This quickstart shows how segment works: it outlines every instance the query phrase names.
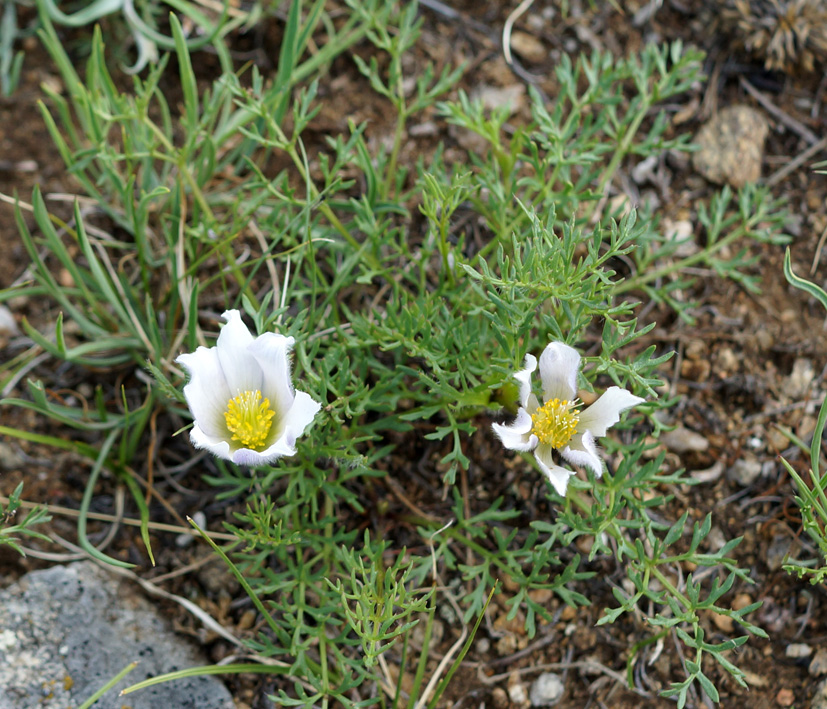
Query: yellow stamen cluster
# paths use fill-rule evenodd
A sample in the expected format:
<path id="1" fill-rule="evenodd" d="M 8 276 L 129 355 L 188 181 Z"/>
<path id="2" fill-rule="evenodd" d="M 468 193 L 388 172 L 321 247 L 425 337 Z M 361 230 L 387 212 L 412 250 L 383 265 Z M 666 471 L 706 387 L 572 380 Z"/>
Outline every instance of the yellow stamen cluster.
<path id="1" fill-rule="evenodd" d="M 577 426 L 580 418 L 577 410 L 575 401 L 561 400 L 556 398 L 546 402 L 531 415 L 533 423 L 532 432 L 542 443 L 547 444 L 556 449 L 563 448 L 577 431 Z"/>
<path id="2" fill-rule="evenodd" d="M 263 449 L 272 425 L 272 420 L 275 413 L 270 407 L 269 399 L 263 399 L 260 390 L 243 392 L 229 401 L 224 415 L 226 423 L 234 441 L 239 441 L 242 446 L 249 449 L 258 451 Z"/>

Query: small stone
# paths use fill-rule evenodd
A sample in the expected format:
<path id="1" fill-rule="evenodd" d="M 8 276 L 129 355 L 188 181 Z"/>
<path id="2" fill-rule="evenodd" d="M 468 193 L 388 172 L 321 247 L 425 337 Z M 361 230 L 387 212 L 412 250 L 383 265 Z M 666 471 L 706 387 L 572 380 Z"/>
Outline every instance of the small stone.
<path id="1" fill-rule="evenodd" d="M 0 441 L 0 469 L 7 470 L 11 470 L 20 469 L 24 464 L 23 458 L 7 443 Z"/>
<path id="2" fill-rule="evenodd" d="M 444 636 L 445 625 L 440 619 L 434 618 L 431 629 L 431 634 L 428 649 L 429 652 L 434 652 L 438 650 Z M 411 640 L 417 647 L 421 648 L 424 646 L 425 634 L 427 626 L 427 619 L 424 615 L 420 617 L 420 621 L 413 629 L 411 636 Z"/>
<path id="3" fill-rule="evenodd" d="M 758 460 L 751 456 L 737 460 L 727 471 L 727 478 L 735 482 L 744 487 L 746 487 L 754 483 L 762 473 L 762 464 Z"/>
<path id="4" fill-rule="evenodd" d="M 800 659 L 808 657 L 812 654 L 812 647 L 804 643 L 790 643 L 785 650 L 785 656 L 791 659 Z"/>
<path id="5" fill-rule="evenodd" d="M 668 450 L 680 454 L 691 452 L 704 452 L 709 446 L 709 442 L 705 437 L 680 425 L 673 430 L 663 433 L 660 438 L 661 442 L 665 445 Z"/>
<path id="6" fill-rule="evenodd" d="M 495 650 L 498 656 L 505 657 L 514 654 L 518 648 L 518 643 L 517 638 L 514 634 L 508 633 L 499 638 L 495 644 Z"/>
<path id="7" fill-rule="evenodd" d="M 524 684 L 520 680 L 519 673 L 513 672 L 510 676 L 508 682 L 508 695 L 512 703 L 522 706 L 528 702 L 528 698 Z"/>
<path id="8" fill-rule="evenodd" d="M 479 99 L 485 108 L 489 110 L 499 109 L 507 105 L 511 114 L 517 113 L 525 104 L 525 88 L 523 84 L 514 84 L 507 87 L 499 87 L 488 85 L 482 85 L 472 93 L 472 98 Z"/>
<path id="9" fill-rule="evenodd" d="M 704 340 L 695 338 L 689 341 L 685 346 L 684 353 L 687 360 L 695 361 L 706 359 L 708 356 L 708 348 L 706 343 Z"/>
<path id="10" fill-rule="evenodd" d="M 212 561 L 200 567 L 196 573 L 196 577 L 206 592 L 214 596 L 227 595 L 231 596 L 236 593 L 239 587 L 239 582 L 230 570 L 222 564 Z"/>
<path id="11" fill-rule="evenodd" d="M 793 691 L 786 688 L 782 688 L 778 693 L 776 697 L 776 701 L 779 706 L 786 707 L 790 707 L 795 701 L 795 697 Z"/>
<path id="12" fill-rule="evenodd" d="M 561 610 L 560 619 L 565 622 L 571 621 L 576 616 L 577 612 L 575 607 L 568 605 Z"/>
<path id="13" fill-rule="evenodd" d="M 529 62 L 537 63 L 541 62 L 548 57 L 549 52 L 543 42 L 532 35 L 525 32 L 515 31 L 511 34 L 511 49 Z"/>
<path id="14" fill-rule="evenodd" d="M 492 702 L 495 709 L 507 709 L 509 702 L 508 693 L 500 687 L 495 687 L 492 691 Z"/>
<path id="15" fill-rule="evenodd" d="M 774 345 L 776 340 L 772 333 L 767 329 L 760 329 L 755 335 L 756 340 L 759 347 L 762 351 L 769 351 Z"/>
<path id="16" fill-rule="evenodd" d="M 728 634 L 733 632 L 734 627 L 734 622 L 731 616 L 717 613 L 712 613 L 712 620 L 715 626 L 721 631 Z"/>
<path id="17" fill-rule="evenodd" d="M 692 471 L 690 476 L 694 479 L 702 483 L 710 483 L 719 479 L 724 471 L 724 465 L 721 460 L 717 460 L 710 468 L 702 470 Z"/>
<path id="18" fill-rule="evenodd" d="M 549 603 L 553 597 L 553 591 L 550 589 L 535 589 L 528 592 L 528 597 L 534 602 L 540 605 L 545 605 Z"/>
<path id="19" fill-rule="evenodd" d="M 809 709 L 827 709 L 827 680 L 823 680 L 817 687 L 811 704 Z"/>
<path id="20" fill-rule="evenodd" d="M 660 158 L 656 155 L 651 155 L 633 167 L 631 173 L 633 181 L 637 184 L 642 184 L 647 181 L 655 183 L 657 178 L 655 174 Z"/>
<path id="21" fill-rule="evenodd" d="M 794 559 L 796 555 L 796 550 L 793 545 L 794 539 L 788 534 L 775 535 L 766 549 L 766 561 L 768 568 L 772 571 L 777 571 L 784 563 L 788 563 Z"/>
<path id="22" fill-rule="evenodd" d="M 765 676 L 754 673 L 748 670 L 744 670 L 744 680 L 752 687 L 756 687 L 760 688 L 769 686 L 769 680 Z"/>
<path id="23" fill-rule="evenodd" d="M 747 106 L 735 105 L 723 109 L 700 129 L 695 138 L 699 150 L 693 154 L 693 165 L 700 174 L 712 183 L 725 184 L 738 188 L 748 183 L 757 181 L 760 177 L 764 150 L 764 143 L 769 131 L 768 123 L 760 112 Z"/>
<path id="24" fill-rule="evenodd" d="M 19 329 L 12 313 L 6 305 L 0 305 L 0 336 L 8 337 L 19 334 Z"/>
<path id="25" fill-rule="evenodd" d="M 773 451 L 782 451 L 786 449 L 790 446 L 790 440 L 779 430 L 775 428 L 771 428 L 767 433 L 768 442 Z"/>
<path id="26" fill-rule="evenodd" d="M 195 538 L 195 535 L 188 533 L 182 533 L 177 536 L 175 540 L 176 547 L 185 548 L 192 544 Z M 204 529 L 207 522 L 205 514 L 199 510 L 192 515 L 192 520 L 199 528 Z"/>
<path id="27" fill-rule="evenodd" d="M 563 683 L 559 675 L 552 673 L 542 673 L 531 685 L 529 697 L 532 707 L 543 707 L 555 705 L 563 695 L 565 690 Z"/>
<path id="28" fill-rule="evenodd" d="M 738 611 L 752 604 L 753 600 L 750 594 L 746 593 L 738 593 L 734 598 L 731 605 L 733 610 Z"/>
<path id="29" fill-rule="evenodd" d="M 799 358 L 795 360 L 791 374 L 786 378 L 783 390 L 787 395 L 793 399 L 800 399 L 804 397 L 809 393 L 815 374 L 814 366 L 811 360 L 806 358 Z"/>
<path id="30" fill-rule="evenodd" d="M 730 348 L 723 348 L 717 352 L 717 370 L 721 376 L 736 374 L 740 369 L 741 361 Z"/>
<path id="31" fill-rule="evenodd" d="M 694 231 L 694 227 L 691 221 L 687 220 L 672 220 L 668 218 L 664 218 L 662 225 L 662 230 L 668 241 L 675 244 L 674 256 L 681 258 L 688 257 L 699 251 L 699 247 L 693 237 Z"/>
<path id="32" fill-rule="evenodd" d="M 808 670 L 811 676 L 819 676 L 827 674 L 827 648 L 819 648 L 811 660 Z"/>

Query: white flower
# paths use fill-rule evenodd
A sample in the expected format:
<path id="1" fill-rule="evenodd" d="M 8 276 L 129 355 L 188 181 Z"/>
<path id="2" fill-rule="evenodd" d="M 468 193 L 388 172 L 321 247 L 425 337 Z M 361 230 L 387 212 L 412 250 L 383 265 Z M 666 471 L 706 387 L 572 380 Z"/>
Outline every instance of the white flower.
<path id="1" fill-rule="evenodd" d="M 307 393 L 294 391 L 291 382 L 288 356 L 295 339 L 270 332 L 254 338 L 242 320 L 238 310 L 228 310 L 222 316 L 228 323 L 222 328 L 215 347 L 198 347 L 195 352 L 181 355 L 175 360 L 189 372 L 190 380 L 183 391 L 195 421 L 190 436 L 194 447 L 206 449 L 218 457 L 243 465 L 253 466 L 269 463 L 280 457 L 295 454 L 295 441 L 313 420 L 320 407 Z"/>
<path id="2" fill-rule="evenodd" d="M 537 398 L 531 391 L 531 375 L 537 367 L 537 359 L 529 353 L 525 359 L 525 368 L 514 375 L 520 386 L 520 408 L 515 421 L 511 425 L 493 424 L 493 429 L 506 448 L 519 451 L 533 451 L 541 469 L 559 494 L 565 495 L 568 479 L 574 473 L 554 463 L 552 451 L 556 449 L 570 463 L 590 468 L 598 478 L 603 474 L 603 463 L 597 451 L 595 439 L 604 436 L 608 428 L 617 423 L 621 412 L 645 400 L 619 387 L 611 387 L 590 406 L 580 411 L 576 397 L 576 381 L 581 359 L 577 351 L 562 342 L 551 342 L 540 356 L 540 375 L 545 403 L 541 406 Z"/>

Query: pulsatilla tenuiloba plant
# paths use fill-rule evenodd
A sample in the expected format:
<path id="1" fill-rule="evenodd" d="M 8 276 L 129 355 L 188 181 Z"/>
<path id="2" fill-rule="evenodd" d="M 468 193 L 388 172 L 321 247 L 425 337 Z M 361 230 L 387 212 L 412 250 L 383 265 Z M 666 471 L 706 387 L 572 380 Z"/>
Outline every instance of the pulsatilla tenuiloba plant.
<path id="1" fill-rule="evenodd" d="M 663 691 L 682 706 L 700 690 L 717 702 L 714 665 L 745 684 L 730 651 L 762 631 L 747 621 L 756 604 L 735 611 L 726 604 L 733 586 L 751 582 L 735 557 L 738 539 L 716 549 L 709 540 L 711 518 L 691 524 L 668 491 L 695 481 L 667 465 L 653 442 L 663 425 L 650 414 L 673 403 L 660 399 L 660 368 L 670 356 L 639 340 L 656 325 L 638 323 L 638 298 L 654 300 L 693 320 L 687 266 L 705 265 L 753 290 L 753 244 L 783 241 L 784 212 L 762 187 L 722 191 L 698 209 L 699 246 L 688 255 L 649 209 L 612 214 L 605 199 L 619 170 L 634 161 L 690 147 L 659 107 L 700 80 L 701 55 L 677 43 L 623 58 L 600 52 L 559 63 L 553 100 L 531 91 L 528 120 L 506 127 L 509 114 L 454 91 L 463 69 L 419 64 L 414 52 L 422 22 L 415 3 L 346 0 L 344 16 L 320 0 L 290 3 L 276 72 L 268 77 L 227 66 L 208 89 L 196 82 L 185 37 L 175 16 L 170 19 L 176 70 L 165 56 L 124 92 L 110 79 L 100 33 L 94 34 L 84 76 L 79 75 L 45 14 L 42 40 L 57 64 L 66 92 L 49 91 L 40 109 L 63 161 L 87 195 L 66 224 L 50 213 L 42 193 L 17 203 L 18 226 L 32 262 L 30 281 L 0 295 L 34 294 L 54 305 L 55 327 L 25 326 L 33 347 L 19 355 L 0 381 L 11 382 L 45 350 L 78 380 L 96 381 L 92 403 L 84 408 L 54 399 L 45 383 L 32 379 L 24 393 L 4 401 L 78 430 L 77 441 L 41 436 L 38 441 L 71 448 L 91 463 L 78 536 L 88 552 L 109 560 L 84 535 L 92 489 L 104 470 L 132 492 L 147 544 L 149 469 L 192 466 L 219 497 L 234 499 L 236 546 L 216 548 L 254 603 L 264 623 L 243 645 L 263 663 L 222 665 L 222 672 L 266 672 L 277 676 L 274 700 L 283 706 L 436 706 L 461 659 L 469 656 L 497 582 L 509 618 L 522 617 L 529 638 L 543 632 L 559 604 L 588 605 L 596 574 L 609 558 L 625 577 L 598 622 L 639 624 L 647 635 L 627 652 L 628 678 L 657 643 L 679 643 L 684 675 Z M 324 100 L 322 69 L 360 44 L 354 65 L 396 118 L 390 140 L 367 140 L 370 126 L 354 124 L 308 151 L 307 132 Z M 414 168 L 401 160 L 408 129 L 427 109 L 437 125 L 477 134 L 476 151 L 450 163 L 441 149 L 422 155 Z M 428 660 L 438 607 L 460 628 L 435 666 Z M 705 633 L 705 617 L 712 612 L 730 617 L 738 631 L 723 639 Z M 226 366 L 220 352 L 234 346 L 231 327 L 246 342 L 244 355 Z M 161 80 L 181 82 L 180 112 L 158 88 Z M 546 372 L 547 346 L 567 361 L 563 374 Z M 186 438 L 171 435 L 189 424 L 193 413 L 192 442 L 217 456 L 197 455 Z M 509 482 L 508 469 L 528 484 L 528 498 Z M 526 368 L 540 354 L 540 378 L 534 384 Z M 479 242 L 460 230 L 467 223 L 478 225 Z M 3 428 L 2 433 L 35 440 L 29 432 Z M 214 341 L 222 311 L 229 322 Z M 90 203 L 99 218 L 87 225 Z M 31 208 L 36 229 L 22 216 Z"/>

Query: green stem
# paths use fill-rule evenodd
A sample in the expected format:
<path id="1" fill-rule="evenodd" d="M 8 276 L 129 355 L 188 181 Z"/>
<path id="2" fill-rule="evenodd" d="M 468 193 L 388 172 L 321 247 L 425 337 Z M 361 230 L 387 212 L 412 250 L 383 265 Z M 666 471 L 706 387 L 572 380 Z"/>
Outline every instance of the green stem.
<path id="1" fill-rule="evenodd" d="M 628 152 L 632 142 L 643 120 L 647 114 L 652 104 L 652 99 L 648 95 L 643 97 L 641 106 L 637 114 L 630 124 L 621 141 L 616 148 L 609 163 L 602 173 L 598 183 L 597 193 L 602 195 L 607 185 L 613 177 L 620 163 Z M 589 216 L 591 218 L 598 203 L 599 202 L 595 202 Z"/>
<path id="2" fill-rule="evenodd" d="M 615 286 L 614 293 L 618 295 L 635 289 L 673 273 L 707 260 L 716 253 L 746 234 L 748 230 L 745 225 L 737 228 L 723 238 L 704 249 L 681 260 L 644 273 L 640 273 L 635 277 L 627 279 Z"/>
<path id="3" fill-rule="evenodd" d="M 398 160 L 407 121 L 407 113 L 401 87 L 397 90 L 400 91 L 394 142 L 387 167 L 385 182 L 383 190 L 383 198 L 388 199 L 391 193 L 391 188 L 395 180 Z"/>
<path id="4" fill-rule="evenodd" d="M 310 191 L 311 201 L 317 201 L 319 210 L 328 220 L 334 228 L 354 250 L 360 251 L 364 246 L 354 238 L 334 213 L 329 204 L 324 201 L 319 201 L 320 192 L 308 175 L 303 162 L 297 152 L 294 145 L 288 143 L 286 150 Z M 377 269 L 381 266 L 374 255 L 366 252 L 365 257 L 372 268 Z"/>

